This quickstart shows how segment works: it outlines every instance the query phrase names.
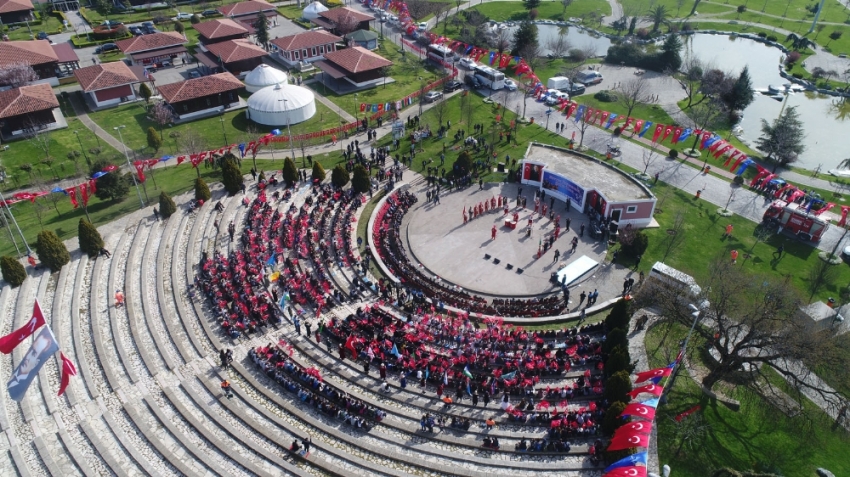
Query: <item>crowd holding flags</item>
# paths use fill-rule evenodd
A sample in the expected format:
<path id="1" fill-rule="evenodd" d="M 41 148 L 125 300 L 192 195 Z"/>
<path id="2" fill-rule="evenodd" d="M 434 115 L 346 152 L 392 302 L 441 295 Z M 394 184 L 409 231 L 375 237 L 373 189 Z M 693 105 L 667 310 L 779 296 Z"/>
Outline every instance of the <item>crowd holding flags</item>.
<path id="1" fill-rule="evenodd" d="M 16 401 L 21 401 L 33 380 L 50 357 L 61 350 L 51 329 L 46 323 L 39 303 L 36 298 L 33 308 L 32 316 L 28 322 L 18 329 L 0 338 L 0 353 L 9 354 L 20 344 L 40 329 L 28 351 L 15 370 L 7 383 L 7 389 L 11 398 Z M 60 389 L 58 395 L 60 396 L 65 392 L 71 376 L 75 376 L 77 372 L 73 363 L 60 352 L 62 364 Z"/>

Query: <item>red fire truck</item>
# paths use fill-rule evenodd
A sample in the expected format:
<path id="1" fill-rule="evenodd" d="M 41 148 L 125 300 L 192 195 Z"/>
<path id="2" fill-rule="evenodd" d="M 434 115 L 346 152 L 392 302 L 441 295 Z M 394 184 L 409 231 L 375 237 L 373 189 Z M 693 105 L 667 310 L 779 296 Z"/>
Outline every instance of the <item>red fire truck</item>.
<path id="1" fill-rule="evenodd" d="M 772 224 L 780 227 L 780 231 L 786 229 L 794 234 L 801 239 L 818 242 L 829 227 L 829 221 L 811 212 L 807 212 L 807 209 L 796 203 L 791 203 L 781 200 L 775 200 L 764 213 L 763 222 L 768 224 Z"/>

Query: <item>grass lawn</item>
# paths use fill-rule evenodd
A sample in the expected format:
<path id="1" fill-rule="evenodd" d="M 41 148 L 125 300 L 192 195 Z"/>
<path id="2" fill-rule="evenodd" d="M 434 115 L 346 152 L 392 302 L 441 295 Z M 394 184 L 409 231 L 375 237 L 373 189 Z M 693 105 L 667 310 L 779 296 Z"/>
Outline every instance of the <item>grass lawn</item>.
<path id="1" fill-rule="evenodd" d="M 246 109 L 224 113 L 224 134 L 222 131 L 222 124 L 218 116 L 164 128 L 163 145 L 158 153 L 165 154 L 174 154 L 178 149 L 174 139 L 170 138 L 169 133 L 176 132 L 181 134 L 191 128 L 208 141 L 207 147 L 218 147 L 224 144 L 224 137 L 226 133 L 228 143 L 255 139 L 273 128 L 255 123 L 247 119 Z M 111 130 L 113 126 L 122 125 L 128 126 L 121 131 L 125 142 L 133 150 L 140 151 L 147 150 L 146 130 L 151 126 L 158 130 L 158 125 L 149 119 L 143 102 L 138 102 L 88 114 L 96 123 L 117 137 L 117 133 Z M 338 113 L 316 100 L 317 115 L 302 124 L 292 126 L 293 136 L 300 132 L 315 131 L 334 127 L 339 124 Z"/>
<path id="2" fill-rule="evenodd" d="M 370 242 L 368 242 L 368 231 L 367 231 L 369 219 L 378 203 L 385 196 L 382 188 L 370 201 L 366 203 L 360 217 L 357 228 L 357 237 L 363 239 L 364 246 L 363 250 L 369 250 L 364 247 Z M 375 278 L 387 278 L 386 276 L 377 264 L 375 260 L 370 260 L 369 266 L 369 270 Z"/>
<path id="3" fill-rule="evenodd" d="M 850 461 L 846 457 L 848 435 L 844 430 L 831 431 L 832 420 L 807 401 L 805 405 L 813 421 L 807 421 L 803 414 L 790 418 L 759 395 L 745 388 L 719 383 L 725 394 L 741 402 L 741 411 L 735 412 L 702 394 L 690 377 L 683 372 L 671 390 L 668 404 L 660 406 L 656 414 L 659 459 L 662 464 L 669 464 L 677 475 L 699 477 L 708 475 L 718 468 L 729 467 L 740 471 L 757 468 L 789 477 L 806 477 L 814 475 L 817 467 L 827 468 L 836 475 L 850 474 Z M 675 326 L 663 341 L 665 326 L 657 326 L 647 332 L 646 344 L 650 367 L 666 366 L 676 354 L 680 341 L 687 333 L 685 326 Z M 703 435 L 684 442 L 681 453 L 676 454 L 686 430 L 695 417 L 687 418 L 678 424 L 673 417 L 697 404 L 703 408 L 699 412 L 706 430 Z M 705 344 L 695 335 L 688 348 L 691 359 L 700 359 L 699 349 Z"/>
<path id="4" fill-rule="evenodd" d="M 0 26 L 0 31 L 9 36 L 10 41 L 18 41 L 35 39 L 35 37 L 38 33 L 43 31 L 51 35 L 63 29 L 62 23 L 57 17 L 43 13 L 42 17 L 43 19 L 40 25 L 29 24 L 29 29 L 25 23 L 11 26 L 4 25 Z"/>
<path id="5" fill-rule="evenodd" d="M 559 2 L 542 2 L 538 8 L 538 19 L 555 19 L 575 17 L 580 18 L 586 18 L 595 14 L 610 15 L 612 9 L 606 0 L 583 0 L 575 2 L 564 10 L 563 4 Z M 516 21 L 528 19 L 528 12 L 523 6 L 521 2 L 496 2 L 481 3 L 473 8 L 495 21 Z M 587 26 L 598 26 L 597 21 L 591 24 Z"/>

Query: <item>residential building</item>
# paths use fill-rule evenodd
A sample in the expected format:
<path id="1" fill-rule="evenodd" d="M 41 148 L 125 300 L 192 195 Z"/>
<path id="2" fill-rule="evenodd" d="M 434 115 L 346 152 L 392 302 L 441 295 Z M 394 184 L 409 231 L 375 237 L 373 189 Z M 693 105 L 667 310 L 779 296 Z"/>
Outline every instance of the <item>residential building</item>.
<path id="1" fill-rule="evenodd" d="M 0 21 L 4 25 L 34 20 L 33 19 L 34 6 L 30 0 L 0 0 Z"/>
<path id="2" fill-rule="evenodd" d="M 223 111 L 228 108 L 231 104 L 239 102 L 238 91 L 244 87 L 243 83 L 230 73 L 226 72 L 159 86 L 159 92 L 165 102 L 169 105 L 176 116 L 182 120 L 189 119 Z"/>
<path id="3" fill-rule="evenodd" d="M 315 65 L 334 80 L 347 82 L 357 88 L 364 88 L 379 84 L 385 77 L 385 68 L 391 66 L 392 62 L 372 52 L 361 47 L 353 47 L 328 53 L 327 53 L 324 60 L 317 61 Z"/>
<path id="4" fill-rule="evenodd" d="M 347 7 L 340 7 L 317 13 L 319 16 L 311 20 L 315 24 L 337 35 L 343 36 L 348 33 L 358 30 L 369 30 L 369 23 L 375 20 L 375 17 Z"/>
<path id="5" fill-rule="evenodd" d="M 122 102 L 131 101 L 137 99 L 136 92 L 134 85 L 141 82 L 145 81 L 143 70 L 138 67 L 136 72 L 122 61 L 118 61 L 88 66 L 73 71 L 84 93 L 88 95 L 88 100 L 94 108 L 100 108 L 118 105 Z"/>
<path id="6" fill-rule="evenodd" d="M 199 32 L 199 42 L 205 45 L 230 40 L 247 39 L 253 30 L 240 23 L 228 18 L 217 19 L 200 23 L 193 25 L 193 28 Z"/>
<path id="7" fill-rule="evenodd" d="M 184 58 L 188 51 L 183 45 L 188 42 L 183 35 L 177 32 L 158 32 L 156 33 L 136 36 L 132 38 L 116 41 L 117 46 L 131 61 L 133 65 L 167 66 L 172 64 L 180 57 Z"/>
<path id="8" fill-rule="evenodd" d="M 358 30 L 345 36 L 346 41 L 348 46 L 358 46 L 370 50 L 375 50 L 378 46 L 378 34 L 370 30 Z"/>
<path id="9" fill-rule="evenodd" d="M 50 85 L 45 83 L 39 83 L 0 91 L 0 132 L 4 140 L 20 137 L 28 132 L 49 128 L 57 123 L 57 118 L 64 122 L 58 101 Z"/>
<path id="10" fill-rule="evenodd" d="M 336 44 L 343 39 L 324 30 L 312 30 L 294 35 L 278 38 L 271 41 L 272 49 L 272 53 L 277 60 L 290 67 L 294 67 L 300 62 L 312 62 L 323 59 L 325 54 L 336 51 Z"/>
<path id="11" fill-rule="evenodd" d="M 0 69 L 7 69 L 12 66 L 20 64 L 26 64 L 33 68 L 39 79 L 34 82 L 47 82 L 54 86 L 58 86 L 59 57 L 48 40 L 31 40 L 29 41 L 18 41 L 0 42 Z"/>
<path id="12" fill-rule="evenodd" d="M 231 40 L 205 45 L 201 49 L 195 56 L 204 66 L 207 71 L 212 72 L 228 71 L 238 76 L 244 72 L 248 72 L 258 66 L 268 54 L 263 48 L 256 45 L 247 40 Z"/>

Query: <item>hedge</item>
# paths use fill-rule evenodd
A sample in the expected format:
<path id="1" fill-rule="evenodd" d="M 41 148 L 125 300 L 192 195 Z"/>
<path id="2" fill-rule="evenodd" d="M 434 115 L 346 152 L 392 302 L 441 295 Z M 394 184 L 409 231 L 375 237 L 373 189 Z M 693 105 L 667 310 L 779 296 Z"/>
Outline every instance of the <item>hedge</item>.
<path id="1" fill-rule="evenodd" d="M 82 48 L 95 46 L 107 43 L 113 43 L 120 40 L 127 38 L 131 38 L 132 34 L 124 37 L 117 37 L 113 39 L 95 40 L 89 40 L 88 35 L 91 33 L 86 33 L 84 34 L 78 34 L 72 35 L 71 40 L 73 45 L 78 48 Z M 86 39 L 82 41 L 81 37 Z"/>

